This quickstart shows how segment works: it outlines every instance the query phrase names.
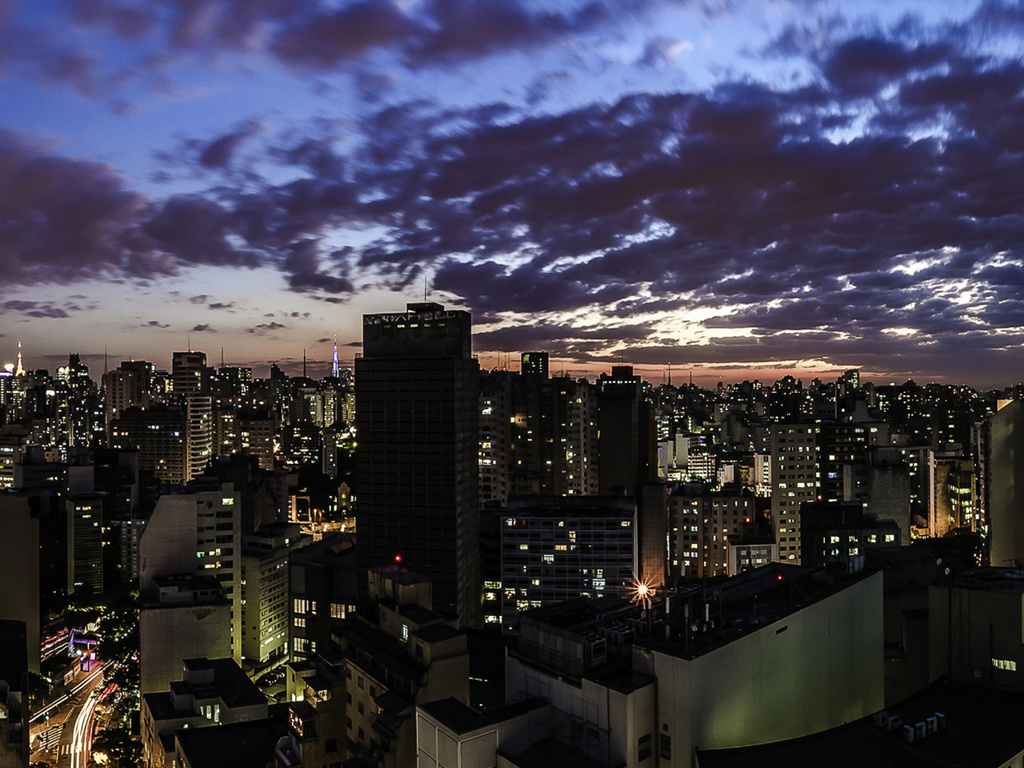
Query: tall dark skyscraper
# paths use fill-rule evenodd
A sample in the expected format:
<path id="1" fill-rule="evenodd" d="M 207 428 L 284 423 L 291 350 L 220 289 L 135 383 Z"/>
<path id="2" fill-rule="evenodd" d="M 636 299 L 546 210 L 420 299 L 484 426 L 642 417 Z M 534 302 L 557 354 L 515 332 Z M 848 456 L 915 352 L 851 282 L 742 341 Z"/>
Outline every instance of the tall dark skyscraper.
<path id="1" fill-rule="evenodd" d="M 458 614 L 463 625 L 478 625 L 480 612 L 478 476 L 478 363 L 471 354 L 471 316 L 464 310 L 445 310 L 439 303 L 410 303 L 406 312 L 363 316 L 363 355 L 355 364 L 357 451 L 354 489 L 357 495 L 358 560 L 361 571 L 400 560 L 404 566 L 433 580 L 434 610 Z"/>

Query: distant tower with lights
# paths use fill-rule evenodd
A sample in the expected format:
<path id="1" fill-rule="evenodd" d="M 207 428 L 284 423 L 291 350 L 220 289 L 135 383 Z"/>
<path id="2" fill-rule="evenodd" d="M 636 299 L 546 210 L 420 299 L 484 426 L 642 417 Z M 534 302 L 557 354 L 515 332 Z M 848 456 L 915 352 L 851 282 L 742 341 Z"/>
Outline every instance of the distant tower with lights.
<path id="1" fill-rule="evenodd" d="M 334 341 L 333 352 L 332 377 L 336 379 L 340 378 L 340 370 L 337 345 L 337 339 L 335 335 Z"/>
<path id="2" fill-rule="evenodd" d="M 358 439 L 354 489 L 357 495 L 358 559 L 361 574 L 401 557 L 401 564 L 433 581 L 434 609 L 447 614 L 458 614 L 461 625 L 478 625 L 480 612 L 478 489 L 478 395 L 479 366 L 471 351 L 471 316 L 464 310 L 446 310 L 440 303 L 410 303 L 406 312 L 365 315 L 363 319 L 363 356 L 355 361 L 356 424 Z"/>

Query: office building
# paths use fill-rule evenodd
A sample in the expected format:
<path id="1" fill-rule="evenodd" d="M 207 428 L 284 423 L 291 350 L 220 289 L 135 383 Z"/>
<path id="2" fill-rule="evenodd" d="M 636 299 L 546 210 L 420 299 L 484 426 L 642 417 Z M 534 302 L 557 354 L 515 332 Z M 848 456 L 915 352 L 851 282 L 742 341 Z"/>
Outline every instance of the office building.
<path id="1" fill-rule="evenodd" d="M 584 596 L 596 598 L 608 595 L 625 595 L 633 589 L 634 576 L 637 572 L 636 501 L 626 497 L 573 497 L 513 498 L 500 522 L 502 605 L 502 631 L 513 632 L 523 611 Z"/>
<path id="2" fill-rule="evenodd" d="M 160 405 L 147 408 L 130 408 L 110 422 L 111 447 L 120 450 L 137 450 L 139 457 L 139 471 L 150 472 L 164 484 L 181 484 L 190 479 L 191 467 L 188 442 L 189 426 L 187 410 L 177 406 Z"/>
<path id="3" fill-rule="evenodd" d="M 604 494 L 619 492 L 638 496 L 640 487 L 657 482 L 657 437 L 653 411 L 643 397 L 640 377 L 633 374 L 632 366 L 613 366 L 610 374 L 601 374 L 598 384 L 600 390 L 598 419 L 599 427 L 599 493 Z"/>
<path id="4" fill-rule="evenodd" d="M 363 316 L 363 357 L 356 359 L 356 425 L 359 445 L 353 489 L 357 499 L 358 555 L 361 572 L 397 560 L 433 581 L 436 607 L 444 614 L 457 615 L 462 624 L 475 627 L 480 621 L 481 584 L 479 576 L 478 471 L 478 391 L 479 367 L 471 352 L 471 319 L 468 311 L 446 310 L 439 303 L 410 304 L 405 312 Z"/>
<path id="5" fill-rule="evenodd" d="M 212 369 L 207 366 L 207 359 L 205 353 L 189 349 L 181 352 L 173 352 L 172 357 L 172 369 L 171 373 L 173 393 L 180 403 L 184 405 L 188 397 L 211 394 Z"/>
<path id="6" fill-rule="evenodd" d="M 240 655 L 250 663 L 262 664 L 274 658 L 287 654 L 289 643 L 289 555 L 305 543 L 299 525 L 284 523 L 273 523 L 262 527 L 259 532 L 242 537 L 240 587 L 241 603 L 240 624 L 242 635 Z"/>
<path id="7" fill-rule="evenodd" d="M 103 506 L 101 497 L 93 493 L 71 495 L 66 501 L 67 514 L 72 526 L 72 566 L 71 570 L 72 590 L 77 595 L 85 597 L 99 597 L 103 590 L 103 549 L 104 541 Z"/>

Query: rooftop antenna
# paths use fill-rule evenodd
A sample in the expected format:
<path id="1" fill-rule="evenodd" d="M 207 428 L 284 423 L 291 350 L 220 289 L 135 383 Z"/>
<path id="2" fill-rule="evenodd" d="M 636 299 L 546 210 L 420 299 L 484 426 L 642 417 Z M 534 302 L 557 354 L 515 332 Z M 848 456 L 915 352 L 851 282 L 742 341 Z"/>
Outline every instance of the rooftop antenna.
<path id="1" fill-rule="evenodd" d="M 671 362 L 669 362 L 668 367 L 668 384 L 671 388 L 672 382 L 672 366 Z"/>
<path id="2" fill-rule="evenodd" d="M 221 366 L 225 368 L 224 357 L 224 348 L 222 345 L 221 352 Z"/>
<path id="3" fill-rule="evenodd" d="M 303 353 L 303 378 L 306 378 L 307 374 L 307 364 L 306 351 L 304 348 Z"/>
<path id="4" fill-rule="evenodd" d="M 337 343 L 337 338 L 335 334 L 334 341 L 333 354 L 332 373 L 332 377 L 336 378 L 340 378 L 340 369 L 339 365 Z"/>
<path id="5" fill-rule="evenodd" d="M 424 303 L 426 303 L 428 295 L 427 278 L 428 277 L 424 276 Z"/>
<path id="6" fill-rule="evenodd" d="M 108 371 L 108 355 L 107 348 L 105 345 L 104 352 L 104 375 L 106 375 Z"/>
<path id="7" fill-rule="evenodd" d="M 187 335 L 187 348 L 188 352 L 192 352 L 191 344 L 190 339 L 190 335 L 191 334 Z"/>

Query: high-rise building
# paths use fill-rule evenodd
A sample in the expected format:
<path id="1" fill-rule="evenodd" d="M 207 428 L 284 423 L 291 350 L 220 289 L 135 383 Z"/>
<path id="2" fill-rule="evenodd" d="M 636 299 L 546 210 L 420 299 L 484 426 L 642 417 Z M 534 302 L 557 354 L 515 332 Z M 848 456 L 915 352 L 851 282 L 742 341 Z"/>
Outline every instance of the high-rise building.
<path id="1" fill-rule="evenodd" d="M 1024 495 L 1024 401 L 1014 400 L 1007 403 L 991 416 L 988 465 L 990 469 L 989 507 L 991 532 L 990 551 L 990 564 L 1000 567 L 1019 565 L 1024 559 L 1024 507 L 1021 502 Z"/>
<path id="2" fill-rule="evenodd" d="M 241 652 L 243 657 L 252 663 L 263 663 L 288 652 L 289 594 L 288 582 L 289 554 L 303 544 L 300 526 L 286 523 L 274 523 L 263 527 L 259 533 L 243 537 L 242 543 L 240 588 L 241 592 Z"/>
<path id="3" fill-rule="evenodd" d="M 521 498 L 511 501 L 500 525 L 502 602 L 502 632 L 514 632 L 520 612 L 580 597 L 602 597 L 606 595 L 626 595 L 633 587 L 633 576 L 639 572 L 637 557 L 637 503 L 630 497 L 570 497 Z"/>
<path id="4" fill-rule="evenodd" d="M 289 634 L 291 638 L 291 663 L 311 663 L 319 653 L 325 652 L 330 646 L 332 630 L 337 623 L 355 610 L 357 601 L 356 554 L 354 537 L 333 531 L 317 541 L 291 553 L 289 558 L 288 603 Z"/>
<path id="5" fill-rule="evenodd" d="M 634 375 L 632 366 L 613 366 L 610 376 L 602 373 L 599 382 L 600 390 L 599 407 L 600 493 L 624 492 L 631 495 L 638 494 L 640 487 L 657 480 L 657 447 L 653 413 L 643 398 L 640 377 Z"/>
<path id="6" fill-rule="evenodd" d="M 0 620 L 0 709 L 3 713 L 0 723 L 0 766 L 28 766 L 31 752 L 30 735 L 29 683 L 30 674 L 27 629 L 24 621 L 10 620 Z"/>
<path id="7" fill-rule="evenodd" d="M 440 303 L 410 303 L 406 312 L 363 316 L 363 357 L 356 360 L 356 423 L 358 439 L 355 481 L 359 537 L 358 558 L 362 572 L 397 560 L 433 581 L 435 607 L 445 614 L 457 614 L 463 625 L 478 625 L 481 595 L 478 555 L 478 363 L 471 354 L 471 316 L 464 310 L 446 310 Z"/>
<path id="8" fill-rule="evenodd" d="M 817 446 L 818 426 L 811 424 L 778 424 L 772 430 L 772 522 L 780 560 L 792 564 L 800 564 L 801 548 L 800 504 L 818 500 L 818 469 Z"/>
<path id="9" fill-rule="evenodd" d="M 74 494 L 66 500 L 67 513 L 72 527 L 72 587 L 75 594 L 98 597 L 103 591 L 103 506 L 101 497 L 95 493 Z"/>
<path id="10" fill-rule="evenodd" d="M 147 407 L 149 403 L 149 375 L 144 369 L 132 368 L 125 368 L 127 361 L 121 367 L 105 373 L 102 378 L 104 397 L 105 412 L 109 439 L 109 426 L 111 421 L 129 408 L 134 406 Z"/>
<path id="11" fill-rule="evenodd" d="M 32 672 L 39 671 L 40 631 L 50 618 L 65 608 L 67 596 L 71 590 L 69 564 L 72 542 L 66 508 L 59 494 L 38 491 L 26 492 L 8 491 L 0 495 L 0 523 L 3 527 L 3 536 L 0 540 L 0 560 L 12 582 L 16 579 L 17 587 L 0 591 L 0 616 L 25 622 L 29 649 L 28 662 Z"/>
<path id="12" fill-rule="evenodd" d="M 140 547 L 140 591 L 151 596 L 153 605 L 163 604 L 166 595 L 154 580 L 158 577 L 178 579 L 172 592 L 188 597 L 179 597 L 186 604 L 193 599 L 195 590 L 186 583 L 201 577 L 214 577 L 229 605 L 227 632 L 227 652 L 220 650 L 215 656 L 230 655 L 239 662 L 241 658 L 241 495 L 235 492 L 233 483 L 222 483 L 212 478 L 193 493 L 172 494 L 161 496 L 141 538 Z M 166 660 L 166 670 L 177 670 L 183 658 Z M 188 656 L 206 655 L 206 650 L 193 649 Z M 143 664 L 148 660 L 143 648 Z"/>
<path id="13" fill-rule="evenodd" d="M 209 394 L 212 375 L 212 369 L 207 366 L 207 359 L 205 353 L 189 349 L 188 351 L 174 352 L 172 356 L 172 371 L 173 393 L 183 402 L 188 396 Z"/>
<path id="14" fill-rule="evenodd" d="M 730 571 L 730 537 L 740 535 L 748 527 L 757 525 L 755 499 L 751 494 L 735 487 L 720 491 L 709 491 L 699 484 L 682 487 L 669 498 L 669 510 L 671 534 L 669 541 L 670 559 L 669 574 L 693 579 L 735 574 Z"/>
<path id="15" fill-rule="evenodd" d="M 139 470 L 153 473 L 163 483 L 180 484 L 189 479 L 188 435 L 189 427 L 186 410 L 176 406 L 157 406 L 148 409 L 130 408 L 110 423 L 111 447 L 123 450 L 137 450 L 139 454 Z"/>

